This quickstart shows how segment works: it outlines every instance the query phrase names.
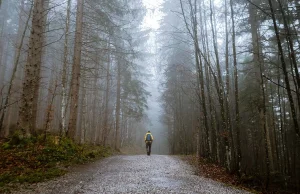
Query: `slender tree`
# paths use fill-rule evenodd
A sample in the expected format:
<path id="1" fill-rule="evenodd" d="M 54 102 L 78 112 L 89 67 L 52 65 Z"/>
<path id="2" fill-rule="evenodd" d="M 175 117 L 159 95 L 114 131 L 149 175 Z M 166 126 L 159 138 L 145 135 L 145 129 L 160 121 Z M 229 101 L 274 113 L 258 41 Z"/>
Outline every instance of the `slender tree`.
<path id="1" fill-rule="evenodd" d="M 67 74 L 68 54 L 68 50 L 69 44 L 68 46 L 69 41 L 69 37 L 70 19 L 70 14 L 71 4 L 71 0 L 68 0 L 67 5 L 67 11 L 65 27 L 65 35 L 64 50 L 63 61 L 62 80 L 62 105 L 61 110 L 62 128 L 62 134 L 64 135 L 66 131 L 66 116 L 67 98 Z"/>
<path id="2" fill-rule="evenodd" d="M 77 0 L 77 4 L 76 25 L 75 40 L 74 53 L 72 71 L 71 86 L 70 88 L 71 92 L 70 113 L 69 123 L 68 134 L 69 137 L 75 140 L 76 134 L 77 125 L 78 107 L 79 92 L 80 84 L 80 66 L 81 62 L 82 40 L 82 30 L 83 14 L 84 0 Z"/>

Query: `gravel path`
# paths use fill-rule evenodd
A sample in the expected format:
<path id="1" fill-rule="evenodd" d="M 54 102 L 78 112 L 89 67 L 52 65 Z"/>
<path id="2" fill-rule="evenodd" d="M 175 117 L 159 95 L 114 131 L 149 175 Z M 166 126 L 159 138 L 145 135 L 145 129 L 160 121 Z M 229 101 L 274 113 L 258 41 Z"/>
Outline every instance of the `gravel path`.
<path id="1" fill-rule="evenodd" d="M 198 176 L 196 176 L 192 167 L 178 157 L 174 156 L 154 155 L 149 156 L 143 155 L 129 156 L 125 156 L 115 156 L 87 165 L 74 169 L 74 171 L 66 175 L 55 180 L 50 181 L 33 185 L 29 189 L 25 190 L 23 189 L 14 193 L 25 193 L 58 194 L 62 193 L 73 194 L 87 194 L 110 193 L 206 193 L 227 194 L 248 193 L 248 192 L 231 188 L 215 181 Z"/>

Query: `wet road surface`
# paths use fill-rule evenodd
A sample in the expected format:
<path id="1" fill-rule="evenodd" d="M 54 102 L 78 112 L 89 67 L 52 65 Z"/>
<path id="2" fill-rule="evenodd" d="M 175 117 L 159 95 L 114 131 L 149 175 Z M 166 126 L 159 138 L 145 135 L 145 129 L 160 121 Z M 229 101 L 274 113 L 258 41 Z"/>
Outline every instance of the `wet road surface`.
<path id="1" fill-rule="evenodd" d="M 208 194 L 212 193 L 221 194 L 226 194 L 249 193 L 245 191 L 232 188 L 225 185 L 203 177 L 195 175 L 195 171 L 190 165 L 183 161 L 178 157 L 174 156 L 154 155 L 149 156 L 143 155 L 128 156 L 122 155 L 120 156 L 115 156 L 87 165 L 74 169 L 74 171 L 64 176 L 54 180 L 43 183 L 39 183 L 31 187 L 30 190 L 23 190 L 15 193 L 29 193 L 58 194 L 62 193 L 75 194 L 87 194 L 110 193 L 202 193 Z"/>

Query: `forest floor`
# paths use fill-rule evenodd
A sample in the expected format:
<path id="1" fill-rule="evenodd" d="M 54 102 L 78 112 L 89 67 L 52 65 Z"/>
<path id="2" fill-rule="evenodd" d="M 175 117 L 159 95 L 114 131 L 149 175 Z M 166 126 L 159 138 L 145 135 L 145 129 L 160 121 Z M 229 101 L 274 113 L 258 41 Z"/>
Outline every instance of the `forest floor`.
<path id="1" fill-rule="evenodd" d="M 20 187 L 19 189 L 12 192 L 14 194 L 32 194 L 36 193 L 45 194 L 54 194 L 61 193 L 76 194 L 83 193 L 87 194 L 110 193 L 205 193 L 228 194 L 247 194 L 247 191 L 235 188 L 213 180 L 195 174 L 195 170 L 192 165 L 185 161 L 180 156 L 154 155 L 149 156 L 143 155 L 117 155 L 100 160 L 84 165 L 73 167 L 71 172 L 60 177 L 46 182 L 32 184 Z"/>
<path id="2" fill-rule="evenodd" d="M 97 160 L 111 155 L 114 152 L 109 148 L 101 146 L 85 145 L 78 145 L 69 139 L 65 138 L 60 139 L 56 136 L 50 136 L 45 139 L 43 136 L 26 139 L 21 139 L 14 137 L 0 141 L 0 151 L 1 155 L 0 160 L 0 193 L 8 193 L 12 190 L 18 189 L 21 186 L 40 182 L 52 179 L 63 175 L 71 171 L 74 165 L 83 164 Z"/>
<path id="3" fill-rule="evenodd" d="M 188 155 L 190 156 L 182 156 L 182 159 L 186 161 L 197 169 L 197 175 L 205 177 L 237 188 L 244 189 L 250 191 L 254 193 L 273 194 L 291 194 L 296 192 L 286 190 L 282 188 L 277 185 L 271 184 L 267 191 L 265 188 L 262 181 L 250 176 L 249 177 L 245 177 L 239 178 L 237 175 L 228 173 L 225 168 L 212 163 L 205 161 L 207 160 L 201 159 L 200 158 L 200 162 L 197 157 L 193 155 Z"/>

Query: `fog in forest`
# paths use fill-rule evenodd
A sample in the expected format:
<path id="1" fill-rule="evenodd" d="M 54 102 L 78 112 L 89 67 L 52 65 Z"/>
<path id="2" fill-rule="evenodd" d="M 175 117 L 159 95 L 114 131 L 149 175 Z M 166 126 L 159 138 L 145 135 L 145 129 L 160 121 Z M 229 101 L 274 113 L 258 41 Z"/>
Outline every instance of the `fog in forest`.
<path id="1" fill-rule="evenodd" d="M 177 155 L 189 155 L 226 169 L 226 171 L 250 182 L 262 182 L 263 187 L 278 183 L 286 188 L 299 191 L 300 179 L 300 51 L 300 0 L 108 0 L 0 0 L 0 143 L 4 142 L 7 148 L 16 148 L 8 143 L 30 142 L 42 150 L 43 146 L 37 145 L 50 143 L 60 145 L 60 141 L 68 141 L 67 145 L 108 148 L 131 154 L 146 154 L 144 136 L 149 129 L 153 133 L 152 154 Z"/>
<path id="2" fill-rule="evenodd" d="M 157 32 L 160 26 L 160 21 L 162 17 L 163 13 L 161 11 L 163 1 L 158 1 L 144 0 L 144 3 L 147 9 L 147 13 L 145 16 L 142 26 L 143 28 L 151 30 L 149 37 L 147 50 L 152 54 L 147 60 L 146 63 L 150 72 L 151 72 L 151 76 L 147 83 L 148 85 L 147 90 L 152 94 L 148 99 L 148 106 L 147 115 L 149 119 L 148 128 L 152 133 L 155 139 L 155 143 L 153 143 L 153 154 L 169 154 L 168 141 L 168 136 L 166 126 L 162 121 L 163 111 L 161 106 L 160 95 L 161 82 L 162 77 L 161 70 L 162 70 L 160 61 L 159 51 L 157 40 Z"/>

